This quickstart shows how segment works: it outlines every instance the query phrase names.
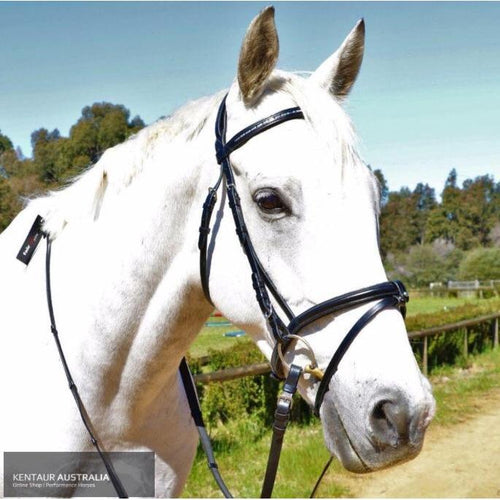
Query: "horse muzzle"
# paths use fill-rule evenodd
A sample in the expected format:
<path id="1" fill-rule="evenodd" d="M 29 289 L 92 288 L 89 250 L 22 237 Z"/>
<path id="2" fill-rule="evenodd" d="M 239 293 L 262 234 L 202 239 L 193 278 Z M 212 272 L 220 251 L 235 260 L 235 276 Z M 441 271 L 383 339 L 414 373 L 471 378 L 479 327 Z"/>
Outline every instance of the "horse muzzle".
<path id="1" fill-rule="evenodd" d="M 364 418 L 356 419 L 353 413 L 353 408 L 346 408 L 336 400 L 333 389 L 325 396 L 320 413 L 327 447 L 332 454 L 336 455 L 346 469 L 352 472 L 363 473 L 382 469 L 412 459 L 419 454 L 423 446 L 425 432 L 433 417 L 435 410 L 435 404 L 428 383 L 424 383 L 422 397 L 416 401 L 410 401 L 409 396 L 397 389 L 384 390 L 375 394 L 369 401 Z"/>

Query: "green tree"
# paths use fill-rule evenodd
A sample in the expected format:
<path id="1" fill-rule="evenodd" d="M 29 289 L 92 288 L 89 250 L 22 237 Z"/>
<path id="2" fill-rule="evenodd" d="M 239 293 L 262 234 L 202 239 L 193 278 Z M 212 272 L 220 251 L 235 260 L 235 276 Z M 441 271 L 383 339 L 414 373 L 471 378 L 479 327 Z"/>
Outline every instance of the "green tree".
<path id="1" fill-rule="evenodd" d="M 16 153 L 14 149 L 9 149 L 0 154 L 0 166 L 5 174 L 4 176 L 7 178 L 18 173 L 21 162 L 18 158 Z"/>
<path id="2" fill-rule="evenodd" d="M 2 134 L 0 129 L 0 155 L 6 151 L 13 149 L 13 145 L 11 141 L 7 136 Z"/>
<path id="3" fill-rule="evenodd" d="M 467 280 L 487 280 L 492 279 L 496 280 L 500 279 L 500 248 L 496 247 L 491 248 L 478 248 L 468 252 L 459 267 L 459 278 Z"/>
<path id="4" fill-rule="evenodd" d="M 387 181 L 383 173 L 380 169 L 376 169 L 372 171 L 378 181 L 380 201 L 381 206 L 383 206 L 387 203 L 389 195 L 389 190 Z M 368 167 L 371 169 L 370 164 Z"/>
<path id="5" fill-rule="evenodd" d="M 416 212 L 414 215 L 414 221 L 418 234 L 418 238 L 417 243 L 424 244 L 426 241 L 425 235 L 429 217 L 431 212 L 437 205 L 435 194 L 435 190 L 428 185 L 429 184 L 418 183 L 413 193 L 413 199 L 415 204 Z"/>
<path id="6" fill-rule="evenodd" d="M 398 192 L 390 192 L 388 196 L 388 201 L 382 208 L 380 218 L 380 226 L 381 246 L 382 252 L 385 256 L 389 251 L 394 252 L 405 250 L 414 243 L 418 237 L 418 230 L 413 220 L 415 213 L 411 192 L 408 188 L 404 187 Z"/>
<path id="7" fill-rule="evenodd" d="M 146 126 L 144 121 L 141 119 L 139 115 L 135 115 L 133 119 L 130 121 L 129 128 L 129 135 L 137 133 L 140 130 Z"/>
<path id="8" fill-rule="evenodd" d="M 91 121 L 81 119 L 70 129 L 70 137 L 72 152 L 72 156 L 71 160 L 74 161 L 77 157 L 79 166 L 89 165 L 98 158 L 97 137 L 97 129 Z"/>
<path id="9" fill-rule="evenodd" d="M 102 102 L 87 106 L 82 109 L 82 115 L 78 121 L 70 130 L 70 135 L 73 151 L 73 160 L 78 158 L 78 164 L 91 164 L 96 162 L 105 150 L 122 142 L 145 126 L 141 118 L 136 116 L 130 121 L 130 112 L 125 106 Z"/>
<path id="10" fill-rule="evenodd" d="M 389 273 L 390 279 L 402 279 L 409 285 L 415 287 L 426 287 L 432 282 L 445 282 L 456 279 L 459 265 L 464 255 L 462 251 L 453 247 L 453 245 L 447 244 L 441 240 L 430 244 L 420 244 L 412 246 L 406 251 L 395 255 L 391 254 L 389 260 Z"/>
<path id="11" fill-rule="evenodd" d="M 49 183 L 57 182 L 60 178 L 60 171 L 56 165 L 57 153 L 57 144 L 60 139 L 59 131 L 55 129 L 51 132 L 44 128 L 40 128 L 32 133 L 31 140 L 33 151 L 33 161 L 35 169 L 39 172 L 40 177 L 44 182 Z"/>
<path id="12" fill-rule="evenodd" d="M 448 188 L 457 188 L 457 172 L 455 168 L 453 168 L 449 173 L 447 178 L 445 182 L 445 189 Z"/>
<path id="13" fill-rule="evenodd" d="M 490 244 L 491 239 L 490 235 L 493 228 L 500 217 L 500 183 L 495 183 L 493 177 L 487 175 L 478 177 L 474 180 L 468 179 L 463 183 L 463 187 L 459 188 L 456 183 L 456 171 L 452 170 L 446 182 L 442 195 L 442 203 L 431 210 L 426 232 L 427 240 L 442 238 L 453 243 L 459 248 L 465 250 Z"/>
<path id="14" fill-rule="evenodd" d="M 16 200 L 14 195 L 8 183 L 7 179 L 0 175 L 0 232 L 4 230 L 8 225 L 10 223 L 16 212 Z"/>
<path id="15" fill-rule="evenodd" d="M 411 248 L 408 254 L 407 267 L 410 274 L 410 279 L 413 286 L 421 287 L 426 286 L 431 282 L 435 282 L 443 280 L 443 260 L 433 249 L 431 245 L 416 245 Z"/>
<path id="16" fill-rule="evenodd" d="M 97 161 L 105 150 L 124 141 L 131 135 L 144 127 L 144 123 L 140 117 L 136 116 L 130 121 L 130 111 L 122 105 L 117 105 L 104 102 L 84 107 L 81 115 L 76 124 L 71 127 L 69 137 L 62 137 L 57 129 L 50 132 L 44 128 L 36 130 L 32 135 L 32 141 L 34 165 L 42 180 L 47 183 L 59 184 L 87 168 Z"/>
<path id="17" fill-rule="evenodd" d="M 380 221 L 381 231 L 381 245 L 383 256 L 389 252 L 403 251 L 416 244 L 423 244 L 425 240 L 427 221 L 432 210 L 437 204 L 434 191 L 428 184 L 419 183 L 413 192 L 407 187 L 401 188 L 399 192 L 389 192 L 387 203 L 382 206 Z"/>
<path id="18" fill-rule="evenodd" d="M 70 177 L 74 176 L 97 161 L 105 149 L 122 142 L 145 126 L 143 121 L 138 115 L 130 120 L 130 111 L 123 106 L 104 102 L 86 106 L 76 124 L 71 128 L 69 137 L 62 137 L 57 128 L 51 131 L 43 127 L 34 131 L 30 137 L 33 150 L 33 160 L 25 158 L 20 149 L 14 150 L 13 145 L 9 138 L 0 133 L 0 231 L 6 227 L 21 207 L 20 199 L 46 190 L 47 184 L 57 187 Z"/>
<path id="19" fill-rule="evenodd" d="M 24 177 L 33 174 L 34 170 L 32 161 L 26 157 L 25 159 L 18 147 L 16 150 L 12 149 L 7 150 L 0 154 L 0 168 L 3 169 L 4 177 L 9 178 L 11 182 L 14 177 Z"/>
<path id="20" fill-rule="evenodd" d="M 490 242 L 490 234 L 500 214 L 498 210 L 498 203 L 500 192 L 500 184 L 495 184 L 493 177 L 487 175 L 475 177 L 475 180 L 468 179 L 463 183 L 462 208 L 463 225 L 468 229 L 472 237 L 473 242 L 477 242 L 480 246 L 487 246 Z"/>
<path id="21" fill-rule="evenodd" d="M 127 113 L 125 113 L 120 109 L 112 109 L 101 120 L 99 126 L 97 136 L 97 144 L 99 152 L 102 152 L 118 143 L 124 142 L 128 135 L 128 131 L 129 127 L 127 119 Z"/>

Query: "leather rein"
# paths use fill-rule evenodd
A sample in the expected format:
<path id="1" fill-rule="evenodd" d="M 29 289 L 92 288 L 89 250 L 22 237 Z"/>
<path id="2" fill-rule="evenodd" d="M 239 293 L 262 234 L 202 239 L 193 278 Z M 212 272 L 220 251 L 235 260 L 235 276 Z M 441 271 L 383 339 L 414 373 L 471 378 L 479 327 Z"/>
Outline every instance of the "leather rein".
<path id="1" fill-rule="evenodd" d="M 397 308 L 405 317 L 408 294 L 401 281 L 383 282 L 335 297 L 315 305 L 298 315 L 294 314 L 258 258 L 246 226 L 230 159 L 231 154 L 255 136 L 289 120 L 304 119 L 304 114 L 298 107 L 288 108 L 256 122 L 226 141 L 227 120 L 226 105 L 226 96 L 221 103 L 218 111 L 215 130 L 216 138 L 215 146 L 217 162 L 220 166 L 220 175 L 215 185 L 209 188 L 209 193 L 203 205 L 198 244 L 200 252 L 200 275 L 202 287 L 207 300 L 213 304 L 209 288 L 208 236 L 211 230 L 210 223 L 219 188 L 224 183 L 238 238 L 250 266 L 252 283 L 259 306 L 275 341 L 271 364 L 273 375 L 280 380 L 286 380 L 278 398 L 270 450 L 261 494 L 261 498 L 270 498 L 273 490 L 284 435 L 290 416 L 292 401 L 300 378 L 304 371 L 320 381 L 314 405 L 314 414 L 319 417 L 321 405 L 340 362 L 357 335 L 380 312 L 389 308 Z M 38 215 L 17 257 L 23 263 L 28 264 L 41 238 L 45 237 L 47 241 L 46 262 L 46 294 L 52 332 L 65 374 L 83 423 L 94 446 L 102 459 L 118 497 L 126 498 L 127 494 L 106 452 L 102 451 L 100 443 L 71 375 L 58 334 L 53 308 L 50 277 L 51 241 L 48 235 L 42 231 L 43 219 Z M 306 326 L 327 315 L 338 314 L 371 302 L 376 303 L 360 317 L 343 339 L 326 368 L 322 369 L 317 365 L 314 353 L 306 339 L 299 335 Z M 204 424 L 195 385 L 186 360 L 182 359 L 179 369 L 192 417 L 199 433 L 201 445 L 207 457 L 208 466 L 224 496 L 228 498 L 233 498 L 219 473 L 209 437 Z M 293 342 L 303 342 L 312 361 L 309 365 L 303 368 L 293 363 L 287 368 L 283 356 Z M 281 319 L 273 303 L 271 296 L 287 318 L 286 322 Z M 313 490 L 312 497 L 330 462 L 330 458 Z"/>

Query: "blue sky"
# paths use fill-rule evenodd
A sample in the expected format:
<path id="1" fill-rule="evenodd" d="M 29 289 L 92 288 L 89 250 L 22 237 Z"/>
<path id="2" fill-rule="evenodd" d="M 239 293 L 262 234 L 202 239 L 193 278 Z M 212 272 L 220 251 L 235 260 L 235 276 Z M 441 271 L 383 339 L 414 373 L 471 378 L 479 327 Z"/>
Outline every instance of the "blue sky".
<path id="1" fill-rule="evenodd" d="M 290 70 L 313 70 L 336 49 L 359 18 L 364 17 L 367 30 L 366 51 L 362 70 L 347 106 L 361 139 L 361 151 L 364 159 L 374 167 L 382 169 L 393 191 L 404 185 L 413 188 L 418 181 L 428 182 L 440 194 L 447 174 L 453 167 L 457 169 L 459 183 L 468 178 L 489 173 L 500 179 L 500 2 L 274 2 L 281 49 L 279 67 Z M 39 127 L 58 128 L 64 136 L 78 118 L 83 107 L 97 101 L 107 101 L 123 104 L 149 124 L 191 99 L 213 93 L 229 85 L 234 76 L 240 44 L 248 24 L 255 14 L 270 2 L 94 2 L 84 3 L 0 2 L 0 128 L 27 156 L 31 154 L 30 133 Z"/>

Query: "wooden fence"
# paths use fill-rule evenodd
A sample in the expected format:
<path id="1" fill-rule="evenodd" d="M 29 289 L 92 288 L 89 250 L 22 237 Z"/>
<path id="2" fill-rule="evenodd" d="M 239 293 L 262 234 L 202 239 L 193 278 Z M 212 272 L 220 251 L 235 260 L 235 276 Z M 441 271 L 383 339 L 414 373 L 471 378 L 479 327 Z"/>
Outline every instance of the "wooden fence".
<path id="1" fill-rule="evenodd" d="M 464 334 L 463 351 L 464 357 L 468 357 L 468 329 L 479 324 L 492 322 L 493 326 L 493 348 L 499 347 L 499 326 L 500 312 L 471 319 L 418 331 L 408 332 L 409 339 L 423 339 L 422 366 L 422 371 L 426 376 L 428 372 L 428 338 L 437 335 L 452 331 L 458 331 L 463 330 Z M 268 362 L 238 367 L 229 368 L 209 373 L 198 374 L 194 376 L 195 381 L 202 383 L 222 382 L 250 376 L 265 374 L 271 371 Z"/>
<path id="2" fill-rule="evenodd" d="M 409 338 L 412 339 L 423 338 L 422 369 L 423 372 L 426 376 L 428 372 L 428 338 L 435 335 L 439 335 L 446 332 L 463 330 L 464 334 L 463 349 L 464 358 L 468 357 L 468 328 L 487 322 L 493 322 L 493 345 L 495 349 L 499 344 L 499 333 L 498 335 L 500 313 L 494 313 L 471 319 L 418 331 L 409 332 Z"/>

